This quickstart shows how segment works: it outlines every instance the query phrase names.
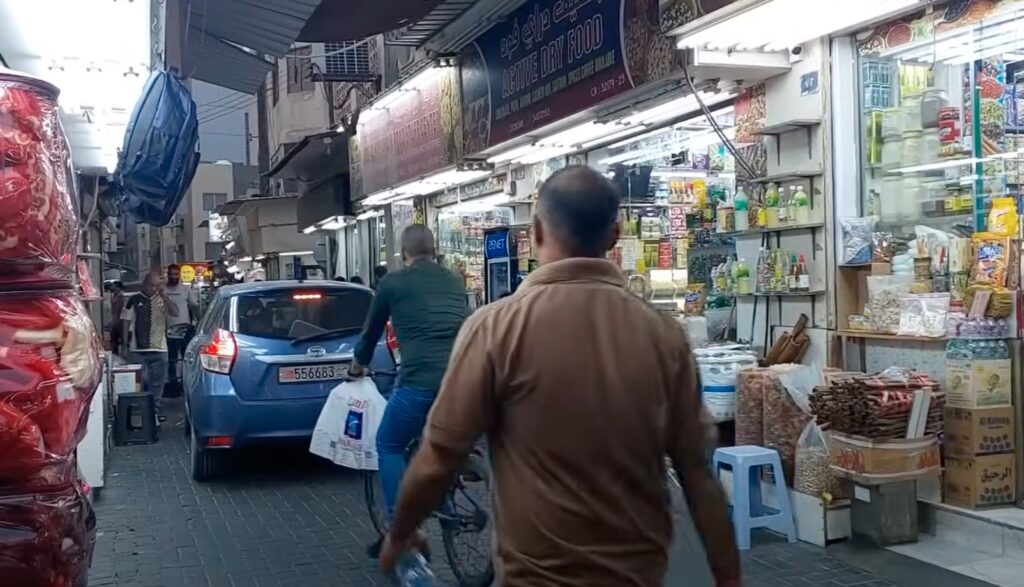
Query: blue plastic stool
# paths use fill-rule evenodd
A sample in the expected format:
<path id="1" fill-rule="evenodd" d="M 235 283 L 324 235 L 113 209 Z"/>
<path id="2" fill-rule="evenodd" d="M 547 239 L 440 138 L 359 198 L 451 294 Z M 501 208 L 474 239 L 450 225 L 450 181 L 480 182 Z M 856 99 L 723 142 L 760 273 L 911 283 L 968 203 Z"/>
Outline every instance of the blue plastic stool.
<path id="1" fill-rule="evenodd" d="M 751 531 L 756 528 L 766 528 L 787 536 L 789 543 L 796 542 L 797 538 L 794 519 L 779 455 L 775 450 L 754 446 L 721 447 L 715 451 L 713 459 L 713 471 L 717 480 L 722 466 L 727 466 L 733 470 L 733 497 L 732 517 L 738 548 L 742 550 L 749 550 L 751 546 Z M 778 497 L 778 510 L 764 506 L 761 488 L 761 466 L 772 466 Z"/>

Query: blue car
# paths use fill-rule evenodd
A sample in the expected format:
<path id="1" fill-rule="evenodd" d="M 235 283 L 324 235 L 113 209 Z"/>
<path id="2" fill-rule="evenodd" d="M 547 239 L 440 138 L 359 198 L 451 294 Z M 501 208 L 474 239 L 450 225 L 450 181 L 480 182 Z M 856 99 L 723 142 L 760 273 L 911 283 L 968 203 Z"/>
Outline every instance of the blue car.
<path id="1" fill-rule="evenodd" d="M 353 284 L 329 281 L 268 281 L 226 286 L 217 291 L 184 354 L 184 379 L 187 412 L 186 430 L 191 440 L 191 469 L 193 478 L 202 482 L 220 473 L 227 452 L 246 446 L 308 440 L 328 395 L 343 379 L 353 359 L 353 353 L 374 296 L 372 289 Z M 395 366 L 382 338 L 370 366 L 380 390 L 390 390 Z"/>

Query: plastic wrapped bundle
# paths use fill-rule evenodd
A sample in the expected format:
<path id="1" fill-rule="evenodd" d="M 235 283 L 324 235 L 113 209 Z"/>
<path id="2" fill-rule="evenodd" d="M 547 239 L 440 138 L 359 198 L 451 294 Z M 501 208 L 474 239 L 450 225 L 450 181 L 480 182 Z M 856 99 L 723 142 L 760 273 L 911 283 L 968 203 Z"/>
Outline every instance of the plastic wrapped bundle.
<path id="1" fill-rule="evenodd" d="M 42 493 L 0 494 L 0 584 L 22 587 L 84 587 L 87 583 L 87 572 L 95 538 L 95 518 L 88 500 L 77 483 L 72 483 L 59 490 Z"/>
<path id="2" fill-rule="evenodd" d="M 775 365 L 771 369 L 770 385 L 766 385 L 764 391 L 764 446 L 778 451 L 788 487 L 793 487 L 797 443 L 805 427 L 813 419 L 810 411 L 809 398 L 815 383 L 820 380 L 820 373 L 802 365 Z"/>
<path id="3" fill-rule="evenodd" d="M 75 257 L 79 237 L 69 145 L 60 122 L 57 106 L 57 89 L 46 82 L 0 68 L 0 282 L 5 287 L 49 286 L 69 284 L 73 278 Z"/>
<path id="4" fill-rule="evenodd" d="M 0 296 L 0 492 L 4 486 L 23 488 L 65 483 L 75 471 L 67 465 L 75 448 L 84 436 L 88 405 L 101 377 L 100 341 L 85 309 L 71 291 L 38 294 L 12 294 Z"/>

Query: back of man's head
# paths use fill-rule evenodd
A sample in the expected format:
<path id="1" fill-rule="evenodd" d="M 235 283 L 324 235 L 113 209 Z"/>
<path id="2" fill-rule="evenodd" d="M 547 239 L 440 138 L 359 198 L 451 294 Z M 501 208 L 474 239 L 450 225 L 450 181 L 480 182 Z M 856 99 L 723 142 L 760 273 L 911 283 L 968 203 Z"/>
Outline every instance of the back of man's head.
<path id="1" fill-rule="evenodd" d="M 569 166 L 556 172 L 542 184 L 539 192 L 536 233 L 538 244 L 547 260 L 568 257 L 603 257 L 614 244 L 618 236 L 619 195 L 613 184 L 598 172 L 586 166 Z"/>
<path id="2" fill-rule="evenodd" d="M 432 231 L 424 225 L 420 224 L 413 224 L 404 229 L 401 238 L 401 246 L 403 257 L 407 262 L 423 258 L 430 259 L 434 258 L 434 237 Z"/>

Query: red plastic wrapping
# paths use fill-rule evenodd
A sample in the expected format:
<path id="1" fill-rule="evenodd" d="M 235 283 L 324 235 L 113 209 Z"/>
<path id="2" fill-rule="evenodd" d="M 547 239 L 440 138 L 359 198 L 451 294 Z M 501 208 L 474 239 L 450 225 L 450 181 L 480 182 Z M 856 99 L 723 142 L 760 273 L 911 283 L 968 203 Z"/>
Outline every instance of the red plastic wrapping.
<path id="1" fill-rule="evenodd" d="M 5 486 L 23 489 L 60 485 L 74 478 L 75 469 L 69 465 L 74 449 L 85 435 L 88 407 L 101 377 L 100 339 L 83 305 L 70 290 L 43 294 L 11 294 L 0 297 L 0 492 Z"/>
<path id="2" fill-rule="evenodd" d="M 61 489 L 39 494 L 0 494 L 0 585 L 23 587 L 84 587 L 87 583 L 87 573 L 95 536 L 95 519 L 90 503 L 77 483 L 70 483 Z"/>
<path id="3" fill-rule="evenodd" d="M 57 89 L 45 82 L 0 68 L 0 287 L 48 286 L 68 284 L 73 278 L 79 235 L 69 146 L 61 125 L 57 105 Z"/>

